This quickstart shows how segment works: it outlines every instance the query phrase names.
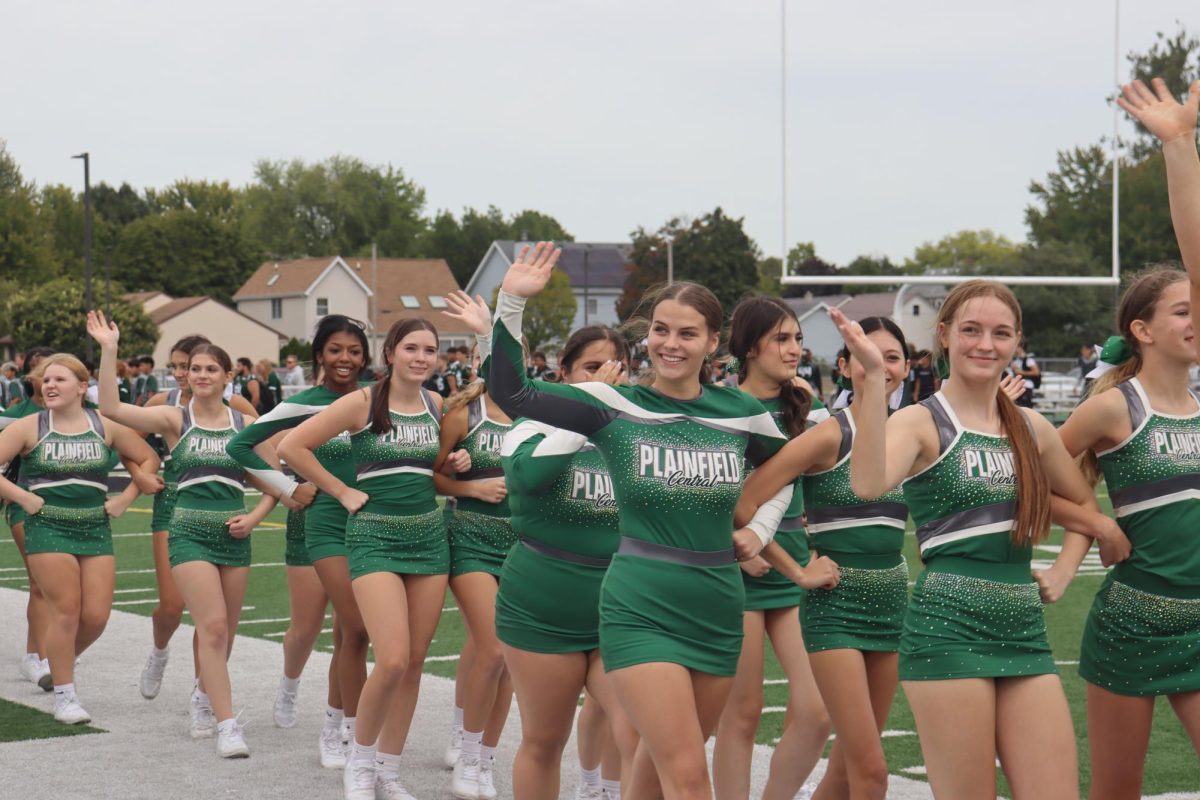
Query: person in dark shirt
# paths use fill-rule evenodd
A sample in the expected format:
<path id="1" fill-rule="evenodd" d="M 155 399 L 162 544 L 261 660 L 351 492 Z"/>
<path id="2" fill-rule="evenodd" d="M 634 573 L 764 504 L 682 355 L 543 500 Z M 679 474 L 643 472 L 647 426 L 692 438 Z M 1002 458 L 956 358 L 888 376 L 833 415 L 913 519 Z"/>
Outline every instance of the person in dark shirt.
<path id="1" fill-rule="evenodd" d="M 929 351 L 923 350 L 916 354 L 915 364 L 911 372 L 911 393 L 912 403 L 918 403 L 939 391 L 941 381 L 933 368 L 931 355 Z"/>
<path id="2" fill-rule="evenodd" d="M 797 375 L 806 380 L 815 391 L 817 397 L 823 398 L 824 396 L 822 377 L 820 369 L 813 359 L 812 351 L 806 348 L 802 352 L 800 362 L 797 368 Z"/>

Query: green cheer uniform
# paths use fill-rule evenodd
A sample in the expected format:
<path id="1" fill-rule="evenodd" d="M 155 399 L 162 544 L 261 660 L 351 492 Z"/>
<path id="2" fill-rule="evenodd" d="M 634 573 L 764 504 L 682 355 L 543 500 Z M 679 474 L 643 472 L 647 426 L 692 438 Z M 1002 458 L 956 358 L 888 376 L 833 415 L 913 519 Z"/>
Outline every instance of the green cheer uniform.
<path id="1" fill-rule="evenodd" d="M 162 460 L 162 475 L 164 483 L 163 489 L 154 495 L 152 511 L 151 532 L 167 531 L 173 512 L 176 498 L 178 478 L 171 453 L 167 451 Z M 165 405 L 172 407 L 184 408 L 182 401 L 182 393 L 180 389 L 169 390 Z"/>
<path id="2" fill-rule="evenodd" d="M 0 431 L 19 419 L 40 413 L 43 409 L 30 398 L 26 398 L 9 407 L 0 416 Z M 23 508 L 15 503 L 5 503 L 5 515 L 6 521 L 10 528 L 24 522 L 27 515 Z M 5 468 L 5 476 L 11 481 L 15 483 L 19 481 L 19 476 L 21 457 L 17 455 Z"/>
<path id="3" fill-rule="evenodd" d="M 251 558 L 250 536 L 238 540 L 229 534 L 228 520 L 245 512 L 243 468 L 227 454 L 226 447 L 235 434 L 245 426 L 241 412 L 226 408 L 230 425 L 217 429 L 202 428 L 196 424 L 193 413 L 194 402 L 182 409 L 181 435 L 170 454 L 178 482 L 174 508 L 168 527 L 168 553 L 172 567 L 190 561 L 201 561 L 222 566 L 249 566 Z"/>
<path id="4" fill-rule="evenodd" d="M 485 572 L 499 577 L 506 557 L 516 541 L 507 497 L 499 503 L 489 503 L 470 497 L 459 497 L 450 524 L 450 575 L 455 576 L 473 572 Z M 470 471 L 456 476 L 459 481 L 486 480 L 505 476 L 501 461 L 501 448 L 505 435 L 511 429 L 511 423 L 500 423 L 488 418 L 485 399 L 481 395 L 468 405 L 468 432 L 459 445 L 471 455 L 472 463 Z"/>
<path id="5" fill-rule="evenodd" d="M 1079 672 L 1086 681 L 1116 694 L 1136 696 L 1169 695 L 1200 690 L 1200 550 L 1195 543 L 1200 527 L 1200 410 L 1184 417 L 1155 412 L 1138 379 L 1134 378 L 1115 387 L 1124 395 L 1134 432 L 1115 448 L 1097 454 L 1118 522 L 1132 544 L 1131 557 L 1113 567 L 1095 597 L 1084 632 Z"/>
<path id="6" fill-rule="evenodd" d="M 132 404 L 134 400 L 133 389 L 132 384 L 129 378 L 125 377 L 118 380 L 118 392 L 120 403 Z"/>
<path id="7" fill-rule="evenodd" d="M 619 543 L 618 514 L 608 471 L 597 448 L 580 435 L 526 419 L 516 421 L 505 439 L 502 455 L 513 528 L 519 535 L 520 544 L 512 548 L 503 564 L 496 604 L 496 630 L 501 641 L 520 650 L 543 653 L 591 652 L 599 647 L 599 600 L 602 581 Z"/>
<path id="8" fill-rule="evenodd" d="M 289 509 L 286 517 L 285 540 L 285 566 L 307 567 L 313 564 L 307 548 L 305 538 L 306 516 L 307 509 Z"/>
<path id="9" fill-rule="evenodd" d="M 800 612 L 806 650 L 810 652 L 839 649 L 886 652 L 898 651 L 908 597 L 908 569 L 901 552 L 908 513 L 902 489 L 894 489 L 874 501 L 861 500 L 850 488 L 850 456 L 856 428 L 850 407 L 834 413 L 832 421 L 842 433 L 835 465 L 826 471 L 804 475 L 803 488 L 808 517 L 811 548 L 833 559 L 839 565 L 840 581 L 834 589 L 810 589 Z"/>
<path id="10" fill-rule="evenodd" d="M 1031 579 L 1032 546 L 1015 547 L 1010 540 L 1018 501 L 1014 457 L 1007 438 L 965 429 L 940 391 L 920 403 L 931 412 L 939 434 L 939 456 L 935 462 L 903 483 L 904 498 L 914 521 L 925 570 L 917 579 L 906 614 L 900 647 L 899 675 L 902 680 L 940 680 L 972 677 L 995 678 L 1055 673 L 1038 587 Z"/>
<path id="11" fill-rule="evenodd" d="M 252 449 L 283 430 L 294 428 L 322 411 L 342 396 L 321 385 L 306 389 L 293 395 L 266 414 L 254 420 L 230 442 L 228 453 L 250 474 L 282 490 L 291 487 L 290 480 L 265 462 Z M 288 565 L 303 566 L 327 557 L 347 557 L 349 553 L 346 543 L 347 512 L 338 499 L 319 491 L 303 516 L 303 529 L 289 516 L 289 551 L 293 556 Z M 349 487 L 356 487 L 355 464 L 351 451 L 351 436 L 345 431 L 316 448 L 312 453 L 323 467 Z M 301 556 L 301 545 L 308 552 Z M 302 543 L 297 537 L 303 535 Z"/>
<path id="12" fill-rule="evenodd" d="M 643 663 L 672 662 L 713 675 L 733 676 L 741 650 L 745 593 L 731 544 L 734 508 L 741 493 L 746 458 L 758 465 L 787 441 L 758 400 L 734 388 L 703 385 L 698 396 L 687 401 L 670 398 L 648 386 L 613 386 L 596 382 L 568 385 L 529 380 L 525 372 L 519 340 L 523 300 L 500 293 L 488 378 L 490 394 L 510 416 L 524 416 L 589 437 L 607 463 L 618 510 L 621 541 L 602 585 L 600 604 L 600 650 L 606 669 L 613 670 Z M 790 485 L 769 506 L 779 506 L 775 526 L 791 497 Z"/>
<path id="13" fill-rule="evenodd" d="M 114 451 L 105 441 L 103 421 L 95 409 L 85 409 L 90 427 L 81 433 L 67 434 L 55 430 L 52 411 L 42 409 L 38 415 L 37 443 L 31 451 L 22 457 L 19 481 L 25 489 L 43 498 L 44 504 L 40 512 L 25 519 L 25 547 L 28 554 L 54 552 L 85 556 L 113 555 L 110 524 L 104 505 L 107 494 L 107 477 L 114 463 Z"/>
<path id="14" fill-rule="evenodd" d="M 764 610 L 800 606 L 805 596 L 804 590 L 777 570 L 773 569 L 761 576 L 752 576 L 743 571 L 742 578 L 746 597 L 745 610 Z M 801 489 L 803 478 L 799 476 L 793 484 L 792 499 L 780 523 L 774 540 L 801 566 L 807 565 L 811 558 L 804 525 L 805 499 Z M 828 418 L 829 414 L 822 402 L 814 396 L 805 427 L 811 427 Z M 761 401 L 763 405 L 772 416 L 781 433 L 786 436 L 787 432 L 782 423 L 778 398 Z M 753 466 L 747 465 L 749 471 Z"/>
<path id="15" fill-rule="evenodd" d="M 373 433 L 368 425 L 351 436 L 351 448 L 358 489 L 370 497 L 364 506 L 349 518 L 346 531 L 351 579 L 378 572 L 401 574 L 447 574 L 449 567 L 449 549 L 442 511 L 438 508 L 433 481 L 433 465 L 440 449 L 441 398 L 421 389 L 426 409 L 416 414 L 406 414 L 390 411 L 391 428 L 382 434 Z"/>

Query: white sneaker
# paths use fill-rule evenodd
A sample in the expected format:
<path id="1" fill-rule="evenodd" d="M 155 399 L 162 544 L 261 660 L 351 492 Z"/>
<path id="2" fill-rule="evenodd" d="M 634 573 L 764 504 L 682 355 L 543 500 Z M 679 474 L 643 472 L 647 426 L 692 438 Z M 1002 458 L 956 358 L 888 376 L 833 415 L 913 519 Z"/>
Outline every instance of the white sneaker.
<path id="1" fill-rule="evenodd" d="M 800 788 L 795 796 L 794 800 L 811 800 L 815 791 L 815 787 L 809 784 L 805 784 Z"/>
<path id="2" fill-rule="evenodd" d="M 224 727 L 218 726 L 216 747 L 218 755 L 223 758 L 247 758 L 251 754 L 244 738 L 242 727 L 235 721 L 233 725 Z"/>
<path id="3" fill-rule="evenodd" d="M 277 727 L 284 728 L 293 728 L 296 724 L 296 704 L 298 692 L 290 691 L 285 688 L 282 679 L 278 688 L 274 708 L 274 720 Z"/>
<path id="4" fill-rule="evenodd" d="M 479 800 L 496 800 L 497 794 L 493 781 L 494 758 L 481 758 L 479 763 L 478 776 L 478 796 Z"/>
<path id="5" fill-rule="evenodd" d="M 401 784 L 398 778 L 394 776 L 385 778 L 377 776 L 375 786 L 375 790 L 374 800 L 416 800 L 414 796 Z"/>
<path id="6" fill-rule="evenodd" d="M 451 794 L 460 800 L 479 800 L 480 757 L 474 755 L 470 756 L 460 753 L 459 759 L 455 762 L 451 786 Z"/>
<path id="7" fill-rule="evenodd" d="M 169 652 L 164 650 L 164 655 L 158 656 L 152 648 L 140 677 L 139 686 L 141 695 L 146 699 L 154 699 L 160 692 L 164 673 L 168 660 Z"/>
<path id="8" fill-rule="evenodd" d="M 27 654 L 21 658 L 20 673 L 23 678 L 39 686 L 44 691 L 53 691 L 53 681 L 51 677 L 48 661 L 44 659 L 40 659 L 34 654 Z"/>
<path id="9" fill-rule="evenodd" d="M 320 734 L 319 745 L 320 763 L 323 768 L 332 769 L 344 769 L 347 759 L 346 750 L 343 744 L 340 729 L 331 729 L 325 726 Z"/>
<path id="10" fill-rule="evenodd" d="M 199 702 L 194 693 L 190 700 L 190 734 L 193 739 L 207 738 L 216 735 L 216 721 L 210 704 Z"/>
<path id="11" fill-rule="evenodd" d="M 591 786 L 580 783 L 577 787 L 575 798 L 578 800 L 603 800 L 604 795 L 601 787 Z"/>
<path id="12" fill-rule="evenodd" d="M 444 755 L 444 764 L 447 769 L 453 769 L 457 763 L 459 759 L 463 737 L 463 732 L 461 728 L 456 728 L 453 733 L 449 744 Z"/>
<path id="13" fill-rule="evenodd" d="M 343 786 L 344 800 L 375 800 L 375 764 L 373 759 L 357 759 L 347 756 L 343 776 Z"/>
<path id="14" fill-rule="evenodd" d="M 56 697 L 54 717 L 57 721 L 70 725 L 88 723 L 92 720 L 90 715 L 81 705 L 76 696 L 71 696 L 60 702 Z"/>

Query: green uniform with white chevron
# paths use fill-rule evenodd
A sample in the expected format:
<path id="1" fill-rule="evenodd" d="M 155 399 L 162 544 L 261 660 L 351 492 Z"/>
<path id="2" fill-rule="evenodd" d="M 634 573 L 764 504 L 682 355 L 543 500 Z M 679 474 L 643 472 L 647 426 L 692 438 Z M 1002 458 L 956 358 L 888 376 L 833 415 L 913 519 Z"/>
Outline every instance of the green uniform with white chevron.
<path id="1" fill-rule="evenodd" d="M 229 444 L 229 454 L 252 475 L 273 485 L 290 486 L 290 481 L 258 456 L 252 449 L 281 431 L 294 428 L 322 411 L 342 396 L 321 385 L 298 392 L 246 426 Z M 306 566 L 317 560 L 336 556 L 347 557 L 346 534 L 348 515 L 338 499 L 319 491 L 311 505 L 300 515 L 289 514 L 285 560 L 289 566 Z M 313 452 L 319 463 L 348 487 L 355 487 L 355 467 L 349 434 L 344 432 L 317 447 Z"/>
<path id="2" fill-rule="evenodd" d="M 602 585 L 600 604 L 600 650 L 606 669 L 613 670 L 642 663 L 672 662 L 713 675 L 734 675 L 741 648 L 745 594 L 731 544 L 734 508 L 742 490 L 745 460 L 758 465 L 787 441 L 759 401 L 737 389 L 705 385 L 693 400 L 674 400 L 647 386 L 613 386 L 596 382 L 568 385 L 531 381 L 525 374 L 519 337 L 523 302 L 502 292 L 499 298 L 489 375 L 489 393 L 505 411 L 588 436 L 607 463 L 618 510 L 621 541 Z M 776 508 L 771 533 L 791 498 L 790 486 L 763 508 Z"/>
<path id="3" fill-rule="evenodd" d="M 167 452 L 163 459 L 162 476 L 164 483 L 163 489 L 154 495 L 151 524 L 151 532 L 167 531 L 173 512 L 177 490 L 178 478 L 171 453 Z M 181 389 L 174 389 L 169 392 L 165 405 L 169 406 L 183 408 Z"/>
<path id="4" fill-rule="evenodd" d="M 414 415 L 389 411 L 392 428 L 381 434 L 372 433 L 369 425 L 351 436 L 352 459 L 355 469 L 358 488 L 370 498 L 357 513 L 349 517 L 346 533 L 351 579 L 378 572 L 401 574 L 447 574 L 449 567 L 449 547 L 442 513 L 437 504 L 433 481 L 433 465 L 439 452 L 440 408 L 441 398 L 421 389 L 427 409 Z"/>
<path id="5" fill-rule="evenodd" d="M 835 589 L 810 589 L 800 612 L 806 650 L 810 652 L 839 649 L 885 652 L 897 652 L 908 598 L 908 569 L 902 553 L 904 535 L 908 514 L 903 491 L 897 487 L 874 501 L 863 501 L 850 488 L 850 455 L 856 428 L 851 410 L 848 406 L 832 415 L 842 434 L 835 465 L 825 471 L 804 476 L 803 486 L 809 524 L 810 548 L 833 559 L 839 565 L 840 581 Z"/>
<path id="6" fill-rule="evenodd" d="M 1115 387 L 1124 395 L 1134 432 L 1115 448 L 1097 454 L 1118 522 L 1132 544 L 1131 557 L 1113 567 L 1095 597 L 1084 632 L 1079 672 L 1086 681 L 1116 694 L 1136 696 L 1170 695 L 1200 690 L 1200 547 L 1196 547 L 1200 526 L 1200 410 L 1184 417 L 1154 412 L 1140 382 L 1134 378 Z"/>
<path id="7" fill-rule="evenodd" d="M 511 549 L 501 571 L 496 606 L 496 634 L 505 643 L 521 650 L 543 653 L 589 652 L 599 647 L 599 605 L 601 584 L 619 543 L 618 515 L 609 472 L 597 448 L 581 435 L 526 419 L 516 421 L 504 441 L 503 462 L 513 527 L 522 542 Z"/>
<path id="8" fill-rule="evenodd" d="M 181 437 L 171 451 L 171 457 L 178 483 L 174 509 L 168 527 L 168 554 L 172 566 L 192 561 L 200 561 L 223 566 L 249 566 L 251 558 L 250 536 L 239 539 L 230 535 L 228 524 L 230 519 L 245 512 L 244 497 L 244 473 L 242 467 L 227 454 L 226 447 L 236 433 L 244 428 L 244 418 L 240 412 L 227 408 L 228 425 L 218 429 L 203 428 L 195 423 L 192 403 L 182 409 Z"/>
<path id="9" fill-rule="evenodd" d="M 26 398 L 0 413 L 0 430 L 19 419 L 40 413 L 43 409 L 30 398 Z M 14 526 L 23 523 L 26 519 L 26 512 L 17 503 L 5 503 L 5 517 L 10 529 Z M 18 482 L 20 463 L 20 456 L 17 456 L 7 468 L 6 476 L 13 482 Z"/>
<path id="10" fill-rule="evenodd" d="M 743 571 L 742 576 L 746 597 L 745 610 L 761 610 L 793 607 L 802 604 L 806 591 L 778 571 L 773 569 L 764 575 L 755 577 Z M 811 558 L 804 525 L 805 497 L 801 489 L 803 476 L 794 481 L 792 499 L 777 530 L 775 541 L 800 565 L 806 565 Z M 805 427 L 811 427 L 827 418 L 829 414 L 822 402 L 814 396 Z M 779 398 L 775 398 L 762 401 L 763 405 L 772 416 L 781 433 L 786 436 L 787 432 L 781 420 Z"/>
<path id="11" fill-rule="evenodd" d="M 104 505 L 107 494 L 107 477 L 116 460 L 114 451 L 105 441 L 102 418 L 94 409 L 85 409 L 90 427 L 81 433 L 67 434 L 55 430 L 52 411 L 39 410 L 37 443 L 29 453 L 22 456 L 19 480 L 22 487 L 44 499 L 44 504 L 40 512 L 25 519 L 25 548 L 27 554 L 54 552 L 85 556 L 113 555 L 110 523 Z"/>
<path id="12" fill-rule="evenodd" d="M 516 542 L 507 497 L 499 503 L 489 503 L 470 497 L 459 497 L 450 524 L 450 575 L 455 576 L 472 572 L 485 572 L 499 577 L 507 554 Z M 500 423 L 488 418 L 485 399 L 481 396 L 468 405 L 468 433 L 459 445 L 471 455 L 472 464 L 470 471 L 456 476 L 459 481 L 486 480 L 505 476 L 501 461 L 501 445 L 512 424 Z"/>
<path id="13" fill-rule="evenodd" d="M 1037 585 L 1031 579 L 1032 546 L 1014 546 L 1011 541 L 1017 502 L 1016 471 L 1008 438 L 965 429 L 940 391 L 920 403 L 931 412 L 939 434 L 939 459 L 903 483 L 904 499 L 913 518 L 926 570 L 917 578 L 906 614 L 900 646 L 899 672 L 901 680 L 939 680 L 974 677 L 993 678 L 1055 673 L 1055 667 L 1047 640 L 1043 609 Z"/>

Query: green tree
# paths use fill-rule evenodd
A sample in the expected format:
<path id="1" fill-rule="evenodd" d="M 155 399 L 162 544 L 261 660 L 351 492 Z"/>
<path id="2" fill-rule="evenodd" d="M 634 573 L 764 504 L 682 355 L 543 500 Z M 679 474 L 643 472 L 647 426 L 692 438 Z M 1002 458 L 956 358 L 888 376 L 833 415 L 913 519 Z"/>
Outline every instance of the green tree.
<path id="1" fill-rule="evenodd" d="M 278 257 L 333 255 L 366 255 L 374 242 L 383 257 L 404 257 L 414 254 L 416 241 L 426 226 L 421 216 L 425 200 L 424 190 L 394 166 L 373 166 L 353 157 L 336 156 L 311 164 L 298 159 L 290 161 L 259 161 L 255 166 L 255 180 L 241 196 L 246 234 L 264 251 Z"/>
<path id="2" fill-rule="evenodd" d="M 242 208 L 241 201 L 242 191 L 233 187 L 226 181 L 217 182 L 202 180 L 181 179 L 160 190 L 148 189 L 146 193 L 146 203 L 156 214 L 172 210 L 187 210 L 211 217 L 221 222 L 234 223 L 239 221 Z"/>
<path id="3" fill-rule="evenodd" d="M 566 341 L 571 332 L 577 309 L 577 302 L 571 290 L 570 282 L 565 272 L 555 270 L 543 291 L 529 300 L 525 308 L 522 330 L 530 351 L 546 348 Z M 492 297 L 492 308 L 496 305 L 499 290 L 498 286 Z"/>
<path id="4" fill-rule="evenodd" d="M 42 186 L 37 199 L 38 215 L 44 230 L 51 239 L 56 259 L 62 265 L 63 273 L 82 278 L 84 270 L 84 209 L 82 199 L 72 188 L 62 184 Z M 95 233 L 100 234 L 100 226 L 96 226 Z M 97 244 L 102 237 L 97 235 Z"/>
<path id="5" fill-rule="evenodd" d="M 5 305 L 5 313 L 11 325 L 11 334 L 18 348 L 22 350 L 37 345 L 49 346 L 57 351 L 82 355 L 86 349 L 84 286 L 81 280 L 70 277 L 62 277 L 51 281 L 27 287 L 9 297 Z M 125 301 L 116 293 L 111 306 L 112 318 L 120 325 L 122 353 L 129 355 L 151 353 L 160 337 L 157 327 L 139 306 Z"/>
<path id="6" fill-rule="evenodd" d="M 811 242 L 799 242 L 788 251 L 788 276 L 798 277 L 809 276 L 833 276 L 838 274 L 838 269 L 835 265 L 820 258 L 816 252 L 815 245 Z M 783 295 L 789 297 L 800 297 L 810 292 L 815 296 L 823 296 L 841 294 L 843 287 L 839 285 L 803 284 L 789 284 L 782 286 Z"/>
<path id="7" fill-rule="evenodd" d="M 877 276 L 896 276 L 900 278 L 906 274 L 905 270 L 885 256 L 860 256 L 847 264 L 843 271 L 846 275 Z M 896 291 L 904 280 L 899 280 L 893 284 L 880 284 L 858 285 L 854 287 L 856 292 L 865 293 Z"/>
<path id="8" fill-rule="evenodd" d="M 417 245 L 417 253 L 424 257 L 445 259 L 459 284 L 465 286 L 483 259 L 491 243 L 496 240 L 573 241 L 573 237 L 551 216 L 532 210 L 525 210 L 506 219 L 502 211 L 493 205 L 483 211 L 465 208 L 459 220 L 448 210 L 440 210 L 430 222 Z"/>
<path id="9" fill-rule="evenodd" d="M 910 274 L 922 274 L 928 269 L 943 270 L 953 273 L 989 273 L 993 267 L 1007 260 L 1018 252 L 1020 247 L 1007 238 L 990 230 L 965 230 L 944 237 L 936 242 L 926 242 L 916 248 L 913 257 L 906 260 L 904 270 Z"/>
<path id="10" fill-rule="evenodd" d="M 678 228 L 679 220 L 671 220 L 659 232 L 651 233 L 640 227 L 631 234 L 632 244 L 628 258 L 629 263 L 628 272 L 616 310 L 620 320 L 627 320 L 637 314 L 644 298 L 654 288 L 667 282 L 668 253 L 666 235 L 674 235 Z"/>
<path id="11" fill-rule="evenodd" d="M 190 210 L 172 210 L 164 213 L 145 217 L 130 224 L 122 230 L 113 255 L 113 277 L 131 290 L 160 290 L 175 296 L 210 295 L 227 303 L 263 259 L 254 244 L 244 238 L 239 227 Z"/>
<path id="12" fill-rule="evenodd" d="M 301 363 L 312 361 L 312 347 L 311 342 L 291 337 L 280 349 L 278 364 L 284 364 L 288 355 L 295 355 Z"/>
<path id="13" fill-rule="evenodd" d="M 8 151 L 6 143 L 0 138 L 0 275 L 26 285 L 43 281 L 61 274 L 62 266 L 55 252 L 53 238 L 39 215 L 36 189 L 32 183 L 26 182 L 16 161 Z"/>

